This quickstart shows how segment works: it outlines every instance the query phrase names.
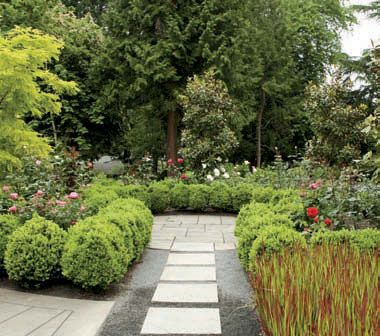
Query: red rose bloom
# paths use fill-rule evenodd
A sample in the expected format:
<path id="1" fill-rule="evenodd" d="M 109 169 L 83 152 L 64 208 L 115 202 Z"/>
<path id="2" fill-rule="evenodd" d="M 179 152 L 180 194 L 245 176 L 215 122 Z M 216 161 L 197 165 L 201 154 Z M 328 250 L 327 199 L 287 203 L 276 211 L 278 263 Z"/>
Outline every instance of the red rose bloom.
<path id="1" fill-rule="evenodd" d="M 181 174 L 180 179 L 182 179 L 183 180 L 188 178 L 186 174 Z"/>
<path id="2" fill-rule="evenodd" d="M 314 207 L 311 207 L 307 209 L 307 213 L 308 217 L 313 218 L 315 218 L 319 213 L 318 209 Z"/>
<path id="3" fill-rule="evenodd" d="M 324 221 L 327 226 L 329 226 L 333 223 L 332 222 L 330 218 L 326 218 L 325 221 Z"/>
<path id="4" fill-rule="evenodd" d="M 318 223 L 319 222 L 319 218 L 317 217 L 314 218 L 314 223 Z"/>
<path id="5" fill-rule="evenodd" d="M 184 161 L 183 158 L 178 158 L 177 161 L 179 164 L 183 164 Z"/>
<path id="6" fill-rule="evenodd" d="M 172 159 L 168 159 L 167 162 L 169 165 L 173 165 L 173 163 L 174 163 Z"/>

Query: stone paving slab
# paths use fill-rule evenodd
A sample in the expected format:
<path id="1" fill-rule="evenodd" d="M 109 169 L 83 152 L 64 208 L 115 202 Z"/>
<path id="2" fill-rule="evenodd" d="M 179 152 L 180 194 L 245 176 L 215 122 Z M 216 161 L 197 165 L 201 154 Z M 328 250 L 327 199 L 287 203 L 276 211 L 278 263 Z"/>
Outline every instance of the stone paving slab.
<path id="1" fill-rule="evenodd" d="M 3 336 L 69 336 L 95 336 L 115 303 L 112 301 L 96 301 L 73 299 L 33 294 L 0 288 L 0 316 L 4 317 L 9 311 L 17 313 L 0 322 L 0 335 Z M 62 324 L 63 315 L 66 316 Z M 49 334 L 49 330 L 55 330 Z M 20 311 L 21 307 L 26 309 Z"/>
<path id="2" fill-rule="evenodd" d="M 160 335 L 181 334 L 206 335 L 221 335 L 221 327 L 219 309 L 213 308 L 150 308 L 149 310 L 141 332 L 143 334 L 156 334 Z"/>
<path id="3" fill-rule="evenodd" d="M 216 268 L 207 266 L 208 267 L 196 267 L 190 266 L 186 267 L 176 266 L 166 266 L 164 269 L 160 279 L 162 281 L 216 281 Z"/>
<path id="4" fill-rule="evenodd" d="M 173 239 L 169 240 L 164 240 L 154 239 L 156 240 L 152 240 L 149 244 L 148 247 L 153 249 L 157 249 L 168 250 L 170 249 L 173 243 Z"/>
<path id="5" fill-rule="evenodd" d="M 210 253 L 192 253 L 188 254 L 184 253 L 170 253 L 168 257 L 167 264 L 168 265 L 215 265 L 215 255 Z"/>
<path id="6" fill-rule="evenodd" d="M 174 284 L 160 283 L 157 287 L 154 295 L 152 301 L 155 302 L 178 303 L 218 303 L 218 297 L 217 284 L 208 283 L 204 284 Z"/>
<path id="7" fill-rule="evenodd" d="M 216 251 L 231 250 L 235 250 L 236 246 L 234 243 L 215 243 L 215 249 Z"/>
<path id="8" fill-rule="evenodd" d="M 177 252 L 213 252 L 214 250 L 214 244 L 210 243 L 202 243 L 178 242 L 174 242 L 173 246 L 172 246 L 171 250 Z"/>
<path id="9" fill-rule="evenodd" d="M 176 237 L 176 242 L 181 243 L 223 243 L 224 241 L 222 237 L 220 238 L 213 238 L 198 236 L 195 236 L 191 237 Z"/>
<path id="10" fill-rule="evenodd" d="M 199 216 L 198 224 L 221 224 L 221 216 L 209 215 L 202 215 L 204 216 Z"/>

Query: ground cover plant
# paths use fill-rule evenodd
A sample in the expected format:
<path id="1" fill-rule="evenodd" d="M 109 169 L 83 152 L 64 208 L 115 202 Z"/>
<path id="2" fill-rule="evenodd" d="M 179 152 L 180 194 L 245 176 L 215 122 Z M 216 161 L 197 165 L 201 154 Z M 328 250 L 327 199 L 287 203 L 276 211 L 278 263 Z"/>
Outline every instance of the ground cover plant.
<path id="1" fill-rule="evenodd" d="M 339 336 L 354 335 L 377 335 L 380 325 L 380 319 L 378 309 L 380 302 L 379 287 L 379 253 L 362 253 L 346 244 L 338 245 L 323 244 L 323 245 L 307 249 L 286 250 L 285 252 L 273 255 L 269 258 L 259 258 L 256 262 L 256 271 L 251 278 L 255 292 L 256 306 L 264 333 L 269 336 L 292 335 L 296 336 L 311 335 L 335 335 Z"/>

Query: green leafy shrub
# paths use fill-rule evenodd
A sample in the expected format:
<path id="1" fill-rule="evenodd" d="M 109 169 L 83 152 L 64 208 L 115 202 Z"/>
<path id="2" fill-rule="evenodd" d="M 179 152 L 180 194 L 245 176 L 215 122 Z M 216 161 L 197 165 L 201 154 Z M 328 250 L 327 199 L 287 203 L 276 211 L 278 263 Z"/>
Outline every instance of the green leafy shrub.
<path id="1" fill-rule="evenodd" d="M 83 193 L 84 203 L 87 210 L 92 214 L 96 214 L 100 209 L 105 207 L 113 201 L 119 198 L 117 191 L 120 191 L 120 186 L 104 185 L 100 183 L 96 183 L 85 189 L 84 189 Z"/>
<path id="2" fill-rule="evenodd" d="M 4 256 L 9 237 L 20 225 L 20 223 L 19 218 L 13 215 L 0 215 L 0 273 L 4 268 Z"/>
<path id="3" fill-rule="evenodd" d="M 249 204 L 252 200 L 253 186 L 249 184 L 241 183 L 231 188 L 231 207 L 234 212 L 239 212 L 240 209 L 245 205 Z"/>
<path id="4" fill-rule="evenodd" d="M 252 246 L 254 242 L 257 238 L 260 233 L 262 228 L 268 226 L 277 226 L 291 228 L 293 227 L 293 223 L 287 215 L 280 214 L 276 214 L 272 212 L 268 212 L 266 213 L 251 213 L 251 215 L 246 218 L 246 221 L 244 226 L 240 228 L 238 238 L 238 245 L 237 252 L 242 265 L 246 269 L 248 269 L 250 261 L 250 254 Z"/>
<path id="5" fill-rule="evenodd" d="M 376 229 L 352 230 L 343 229 L 338 231 L 329 231 L 331 230 L 321 231 L 317 232 L 311 237 L 310 242 L 312 246 L 321 245 L 325 243 L 336 246 L 341 245 L 350 245 L 357 248 L 362 251 L 374 251 L 380 249 L 380 231 Z"/>
<path id="6" fill-rule="evenodd" d="M 122 191 L 119 195 L 124 198 L 128 198 L 130 197 L 135 198 L 143 202 L 149 209 L 151 205 L 151 203 L 148 191 L 146 186 L 142 185 L 127 185 L 123 187 Z"/>
<path id="7" fill-rule="evenodd" d="M 78 285 L 86 289 L 93 289 L 98 290 L 103 289 L 113 282 L 120 280 L 126 272 L 130 261 L 130 256 L 125 246 L 124 236 L 121 230 L 115 225 L 109 225 L 106 218 L 98 217 L 97 218 L 89 217 L 76 225 L 69 230 L 67 241 L 65 245 L 61 261 L 63 275 Z"/>
<path id="8" fill-rule="evenodd" d="M 232 200 L 231 195 L 230 188 L 227 184 L 220 182 L 213 182 L 210 187 L 210 191 L 209 206 L 214 209 L 216 210 L 225 211 L 230 210 L 232 206 Z"/>
<path id="9" fill-rule="evenodd" d="M 205 185 L 190 185 L 189 188 L 189 207 L 195 210 L 205 210 L 209 207 L 210 191 L 210 187 Z"/>
<path id="10" fill-rule="evenodd" d="M 190 194 L 188 185 L 187 185 L 183 183 L 177 183 L 179 184 L 175 184 L 170 193 L 171 201 L 171 207 L 175 208 L 176 209 L 186 209 L 189 205 L 189 196 Z"/>
<path id="11" fill-rule="evenodd" d="M 19 228 L 10 236 L 5 253 L 5 267 L 10 279 L 14 280 L 25 286 L 38 286 L 51 279 L 58 276 L 60 272 L 59 263 L 66 237 L 66 232 L 56 224 L 52 222 L 36 216 Z"/>
<path id="12" fill-rule="evenodd" d="M 166 183 L 159 182 L 151 184 L 148 188 L 148 192 L 150 197 L 150 208 L 153 213 L 161 213 L 165 211 L 170 205 L 170 189 Z"/>
<path id="13" fill-rule="evenodd" d="M 298 232 L 292 229 L 285 226 L 266 226 L 261 228 L 259 233 L 253 243 L 250 252 L 249 259 L 250 257 L 249 269 L 254 272 L 255 271 L 257 258 L 262 257 L 269 257 L 276 253 L 280 253 L 286 250 L 287 251 L 297 248 L 306 248 L 306 241 L 304 237 Z"/>
<path id="14" fill-rule="evenodd" d="M 270 203 L 272 199 L 275 195 L 278 190 L 277 191 L 272 188 L 268 187 L 258 187 L 256 188 L 255 188 L 253 193 L 252 196 L 252 201 L 259 203 Z"/>

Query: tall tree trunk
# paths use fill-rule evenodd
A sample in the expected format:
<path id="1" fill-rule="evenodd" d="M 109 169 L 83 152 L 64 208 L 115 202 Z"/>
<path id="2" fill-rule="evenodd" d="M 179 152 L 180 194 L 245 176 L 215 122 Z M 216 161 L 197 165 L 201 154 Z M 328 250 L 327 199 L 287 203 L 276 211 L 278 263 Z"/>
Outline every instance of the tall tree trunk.
<path id="1" fill-rule="evenodd" d="M 167 139 L 167 158 L 173 160 L 174 162 L 177 158 L 177 114 L 175 110 L 173 110 L 168 113 L 168 118 Z"/>
<path id="2" fill-rule="evenodd" d="M 264 91 L 262 89 L 261 97 L 261 101 L 260 106 L 257 117 L 256 136 L 257 137 L 256 150 L 256 162 L 257 168 L 261 168 L 262 152 L 262 124 L 264 111 L 266 103 L 266 96 Z"/>

